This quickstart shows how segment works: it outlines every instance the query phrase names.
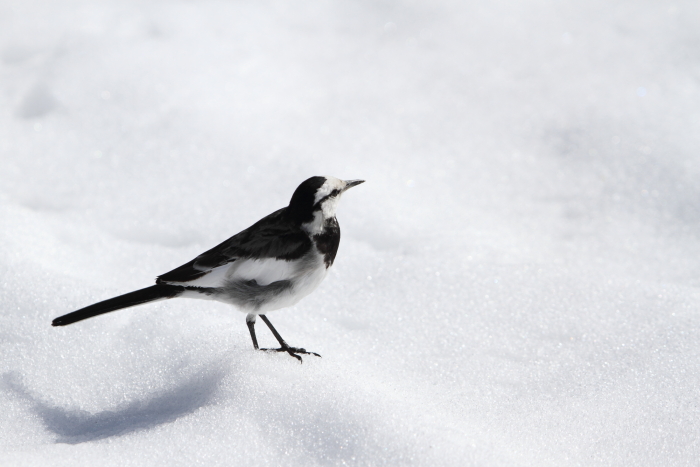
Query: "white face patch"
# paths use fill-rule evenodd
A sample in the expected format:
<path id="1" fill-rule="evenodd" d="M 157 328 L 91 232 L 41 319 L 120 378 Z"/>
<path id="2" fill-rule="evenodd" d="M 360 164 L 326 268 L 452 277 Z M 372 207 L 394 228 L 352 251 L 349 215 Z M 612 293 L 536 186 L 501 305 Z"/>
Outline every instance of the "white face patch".
<path id="1" fill-rule="evenodd" d="M 302 228 L 311 234 L 316 234 L 322 231 L 326 220 L 334 217 L 341 195 L 347 184 L 345 181 L 333 177 L 327 176 L 326 181 L 316 192 L 314 204 L 316 204 L 321 200 L 331 194 L 335 190 L 340 191 L 336 196 L 330 197 L 325 200 L 321 203 L 321 209 L 314 212 L 314 216 L 313 220 L 302 225 Z"/>
<path id="2" fill-rule="evenodd" d="M 340 194 L 337 195 L 322 202 L 321 206 L 324 219 L 327 219 L 335 216 L 336 211 L 340 198 Z"/>
<path id="3" fill-rule="evenodd" d="M 324 184 L 317 190 L 314 201 L 314 205 L 322 199 L 330 194 L 334 190 L 339 190 L 342 192 L 346 185 L 345 181 L 329 176 L 325 176 L 326 180 Z"/>
<path id="4" fill-rule="evenodd" d="M 326 175 L 324 184 L 315 192 L 314 203 L 313 220 L 302 224 L 302 228 L 311 235 L 317 234 L 323 231 L 326 220 L 334 218 L 336 214 L 336 210 L 342 194 L 347 188 L 354 186 L 363 182 L 362 180 L 357 180 L 345 181 Z"/>

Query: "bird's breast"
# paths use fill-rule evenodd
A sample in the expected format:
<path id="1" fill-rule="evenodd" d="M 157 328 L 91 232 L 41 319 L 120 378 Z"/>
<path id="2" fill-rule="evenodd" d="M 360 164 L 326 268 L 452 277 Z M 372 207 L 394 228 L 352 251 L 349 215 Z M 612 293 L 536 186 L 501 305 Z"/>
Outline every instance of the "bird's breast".
<path id="1" fill-rule="evenodd" d="M 312 237 L 315 246 L 317 250 L 323 257 L 326 268 L 329 268 L 333 263 L 336 256 L 340 240 L 340 232 L 339 225 L 335 217 L 327 220 L 322 231 L 316 234 Z"/>

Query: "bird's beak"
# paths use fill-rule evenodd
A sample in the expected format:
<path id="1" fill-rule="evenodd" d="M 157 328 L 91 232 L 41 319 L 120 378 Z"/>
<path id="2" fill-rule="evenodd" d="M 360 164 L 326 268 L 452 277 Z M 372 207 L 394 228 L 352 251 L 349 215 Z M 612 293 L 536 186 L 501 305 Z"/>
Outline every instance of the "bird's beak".
<path id="1" fill-rule="evenodd" d="M 350 181 L 345 181 L 346 185 L 343 190 L 343 192 L 348 190 L 350 188 L 363 183 L 366 182 L 363 180 L 348 180 Z"/>

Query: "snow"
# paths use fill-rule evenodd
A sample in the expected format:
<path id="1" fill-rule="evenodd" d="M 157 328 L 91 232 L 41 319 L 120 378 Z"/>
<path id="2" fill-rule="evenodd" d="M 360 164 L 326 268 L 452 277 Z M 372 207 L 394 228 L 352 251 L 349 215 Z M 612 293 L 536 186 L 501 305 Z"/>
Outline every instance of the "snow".
<path id="1" fill-rule="evenodd" d="M 700 187 L 700 35 L 698 2 L 509 0 L 456 2 L 202 1 L 5 1 L 0 4 L 0 427 L 0 464 L 25 466 L 128 465 L 431 465 L 696 465 L 700 454 L 700 311 Z M 368 180 L 344 195 L 337 214 L 343 234 L 337 260 L 320 288 L 293 307 L 268 315 L 287 342 L 324 355 L 305 357 L 302 365 L 286 355 L 253 352 L 243 314 L 212 301 L 172 300 L 120 311 L 58 329 L 50 326 L 51 319 L 103 299 L 152 284 L 155 277 L 183 263 L 287 203 L 297 185 L 311 175 Z M 260 346 L 274 346 L 274 338 L 258 323 Z"/>

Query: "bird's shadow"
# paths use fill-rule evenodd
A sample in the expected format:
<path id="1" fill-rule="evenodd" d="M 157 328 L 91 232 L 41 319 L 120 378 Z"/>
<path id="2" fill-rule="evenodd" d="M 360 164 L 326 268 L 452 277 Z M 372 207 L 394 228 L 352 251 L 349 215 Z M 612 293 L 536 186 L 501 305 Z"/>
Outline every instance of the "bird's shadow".
<path id="1" fill-rule="evenodd" d="M 178 386 L 130 402 L 113 410 L 107 410 L 96 413 L 92 413 L 79 409 L 70 409 L 52 405 L 44 401 L 26 386 L 17 372 L 6 372 L 0 378 L 3 387 L 30 404 L 32 410 L 43 422 L 47 430 L 57 435 L 56 443 L 77 444 L 122 435 L 136 431 L 145 430 L 174 421 L 181 417 L 194 412 L 202 407 L 210 404 L 226 372 L 221 369 L 214 369 L 202 374 L 195 375 Z"/>

